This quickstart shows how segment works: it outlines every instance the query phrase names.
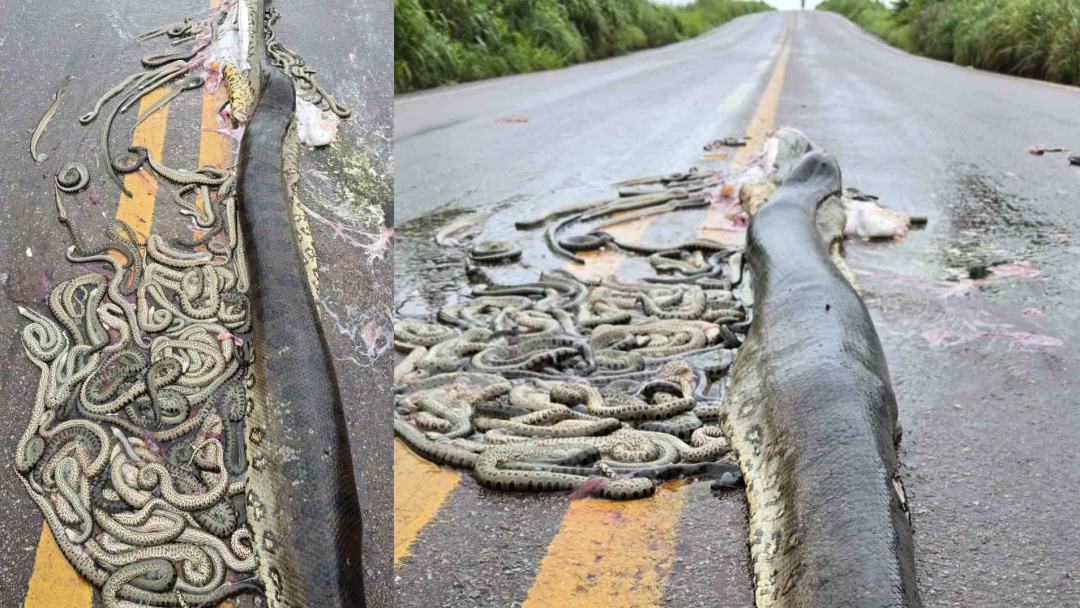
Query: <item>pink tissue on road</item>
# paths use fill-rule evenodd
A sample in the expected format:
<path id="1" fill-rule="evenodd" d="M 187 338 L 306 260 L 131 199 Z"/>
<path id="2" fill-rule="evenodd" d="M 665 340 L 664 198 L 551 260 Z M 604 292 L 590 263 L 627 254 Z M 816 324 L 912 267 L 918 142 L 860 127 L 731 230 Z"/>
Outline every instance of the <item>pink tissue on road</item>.
<path id="1" fill-rule="evenodd" d="M 990 268 L 991 275 L 995 278 L 1011 278 L 1015 277 L 1024 278 L 1032 278 L 1037 276 L 1041 273 L 1031 261 L 1018 260 L 1013 262 L 994 266 Z"/>

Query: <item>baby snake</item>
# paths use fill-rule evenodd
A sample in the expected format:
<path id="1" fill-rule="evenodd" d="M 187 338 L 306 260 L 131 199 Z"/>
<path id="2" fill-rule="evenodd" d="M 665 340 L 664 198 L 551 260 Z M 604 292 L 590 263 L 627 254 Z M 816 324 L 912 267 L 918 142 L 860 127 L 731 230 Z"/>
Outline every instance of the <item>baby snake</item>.
<path id="1" fill-rule="evenodd" d="M 43 116 L 40 120 L 33 133 L 30 142 L 30 152 L 32 159 L 36 162 L 41 162 L 47 159 L 47 155 L 39 154 L 37 149 L 38 143 L 45 130 L 46 126 L 56 113 L 60 105 L 64 91 L 71 79 L 71 75 L 64 79 L 63 83 L 54 94 L 54 100 Z"/>
<path id="2" fill-rule="evenodd" d="M 715 402 L 703 397 L 709 383 L 722 385 L 727 365 L 690 364 L 695 353 L 714 354 L 734 332 L 726 326 L 744 319 L 747 314 L 732 291 L 698 286 L 691 277 L 685 285 L 661 286 L 608 279 L 594 285 L 581 284 L 568 275 L 546 276 L 539 281 L 517 285 L 498 284 L 474 268 L 473 278 L 484 282 L 473 290 L 473 298 L 439 309 L 435 323 L 401 318 L 395 324 L 395 346 L 409 355 L 395 371 L 397 393 L 394 422 L 395 434 L 421 456 L 445 465 L 472 470 L 479 483 L 492 489 L 515 491 L 563 491 L 592 494 L 611 499 L 632 499 L 650 496 L 656 484 L 680 476 L 713 476 L 729 484 L 739 477 L 720 429 L 714 423 L 720 413 Z M 710 242 L 691 242 L 686 249 L 712 251 L 712 263 L 721 265 L 732 252 Z M 578 221 L 575 214 L 562 222 Z"/>

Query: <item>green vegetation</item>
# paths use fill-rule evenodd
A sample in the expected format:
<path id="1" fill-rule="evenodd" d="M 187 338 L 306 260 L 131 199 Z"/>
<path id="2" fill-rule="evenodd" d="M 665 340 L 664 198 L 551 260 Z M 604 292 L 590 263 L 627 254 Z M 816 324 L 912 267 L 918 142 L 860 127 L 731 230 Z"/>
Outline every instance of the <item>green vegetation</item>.
<path id="1" fill-rule="evenodd" d="M 690 5 L 678 7 L 661 6 L 640 0 L 395 0 L 395 91 L 403 92 L 445 84 L 561 67 L 662 45 L 696 36 L 731 19 L 748 13 L 769 10 L 769 6 L 759 1 L 727 0 L 698 0 Z"/>
<path id="2" fill-rule="evenodd" d="M 900 0 L 892 10 L 873 0 L 827 0 L 817 8 L 840 13 L 891 44 L 919 54 L 968 66 L 1028 77 L 1076 85 L 1080 85 L 1080 3 L 1075 0 Z"/>

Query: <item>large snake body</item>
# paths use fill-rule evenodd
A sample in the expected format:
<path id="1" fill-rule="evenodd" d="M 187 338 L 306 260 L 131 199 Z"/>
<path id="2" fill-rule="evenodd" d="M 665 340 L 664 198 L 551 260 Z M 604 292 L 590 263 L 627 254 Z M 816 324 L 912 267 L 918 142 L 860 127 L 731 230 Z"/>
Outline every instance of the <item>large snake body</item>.
<path id="1" fill-rule="evenodd" d="M 290 80 L 275 69 L 265 75 L 267 84 L 242 143 L 238 186 L 241 203 L 240 213 L 250 270 L 255 356 L 250 374 L 247 450 L 249 469 L 247 512 L 259 561 L 259 573 L 267 588 L 267 598 L 272 608 L 353 608 L 365 606 L 361 554 L 362 527 L 345 420 L 331 364 L 291 223 L 291 200 L 282 176 L 282 148 L 292 115 L 294 95 Z"/>
<path id="2" fill-rule="evenodd" d="M 750 513 L 750 536 L 757 608 L 917 608 L 922 605 L 916 587 L 911 528 L 893 442 L 897 410 L 883 351 L 866 307 L 833 262 L 813 223 L 818 204 L 840 191 L 840 172 L 833 158 L 817 153 L 807 154 L 783 184 L 754 217 L 749 229 L 747 258 L 754 277 L 755 319 L 732 367 L 732 387 L 721 424 L 738 457 L 746 482 Z"/>

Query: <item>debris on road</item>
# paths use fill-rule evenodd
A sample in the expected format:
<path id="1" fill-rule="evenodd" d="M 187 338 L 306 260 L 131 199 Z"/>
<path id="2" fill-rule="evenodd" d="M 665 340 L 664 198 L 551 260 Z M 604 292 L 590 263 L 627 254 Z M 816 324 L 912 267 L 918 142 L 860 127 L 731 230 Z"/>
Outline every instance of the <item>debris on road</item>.
<path id="1" fill-rule="evenodd" d="M 1080 166 L 1080 155 L 1070 155 L 1068 161 L 1069 159 L 1070 164 L 1074 166 Z"/>
<path id="2" fill-rule="evenodd" d="M 844 230 L 844 237 L 855 238 L 880 239 L 885 238 L 900 238 L 907 235 L 911 222 L 910 216 L 905 213 L 892 210 L 872 202 L 849 198 L 845 195 L 842 199 L 847 218 Z"/>
<path id="3" fill-rule="evenodd" d="M 711 141 L 704 146 L 703 147 L 704 151 L 708 152 L 717 150 L 723 147 L 743 147 L 747 145 L 747 140 L 744 138 L 740 138 L 732 136 Z"/>
<path id="4" fill-rule="evenodd" d="M 522 252 L 520 247 L 513 243 L 505 241 L 483 241 L 474 245 L 469 251 L 469 257 L 473 262 L 490 264 L 516 260 L 520 257 Z"/>
<path id="5" fill-rule="evenodd" d="M 358 228 L 347 225 L 341 221 L 329 219 L 311 209 L 303 203 L 299 203 L 300 210 L 317 221 L 333 230 L 333 238 L 342 240 L 349 245 L 367 251 L 367 261 L 369 266 L 376 260 L 384 257 L 394 233 L 394 229 L 381 226 L 377 232 L 366 232 Z"/>
<path id="6" fill-rule="evenodd" d="M 1039 144 L 1028 147 L 1027 151 L 1030 155 L 1041 156 L 1047 153 L 1060 153 L 1069 151 L 1066 148 L 1058 146 L 1054 146 L 1048 147 L 1042 144 Z"/>
<path id="7" fill-rule="evenodd" d="M 500 123 L 513 124 L 528 123 L 530 119 L 526 116 L 521 114 L 513 114 L 497 119 L 496 122 Z"/>
<path id="8" fill-rule="evenodd" d="M 615 226 L 657 215 L 678 211 L 704 208 L 712 204 L 701 195 L 679 200 L 673 200 L 657 207 L 618 214 L 611 220 L 601 224 L 596 228 L 602 232 Z"/>
<path id="9" fill-rule="evenodd" d="M 667 185 L 682 182 L 696 181 L 710 176 L 712 174 L 703 174 L 695 167 L 686 172 L 680 172 L 658 175 L 653 175 L 625 180 L 612 184 L 613 187 L 619 188 L 660 183 Z"/>
<path id="10" fill-rule="evenodd" d="M 975 286 L 1013 279 L 1027 279 L 1039 276 L 1040 272 L 1032 262 L 1021 260 L 1011 262 L 1002 262 L 991 264 L 973 264 L 965 268 L 957 269 L 952 269 L 953 276 L 960 279 L 961 283 L 966 282 L 971 286 Z"/>
<path id="11" fill-rule="evenodd" d="M 394 347 L 409 355 L 395 370 L 398 396 L 394 415 L 395 433 L 417 453 L 437 463 L 471 469 L 482 486 L 515 491 L 576 491 L 618 500 L 651 496 L 657 483 L 673 477 L 738 475 L 727 444 L 715 422 L 725 387 L 725 373 L 746 328 L 746 313 L 728 273 L 728 257 L 738 254 L 714 242 L 699 241 L 663 249 L 679 255 L 655 255 L 658 265 L 675 274 L 654 277 L 664 283 L 626 282 L 610 277 L 596 283 L 585 283 L 567 272 L 546 273 L 533 283 L 500 285 L 475 268 L 472 275 L 488 279 L 474 288 L 473 299 L 441 308 L 436 321 L 397 319 Z"/>
<path id="12" fill-rule="evenodd" d="M 859 189 L 854 187 L 848 187 L 844 189 L 847 197 L 855 201 L 875 201 L 879 200 L 879 196 L 863 192 Z"/>
<path id="13" fill-rule="evenodd" d="M 48 108 L 40 120 L 31 137 L 30 144 L 30 152 L 32 159 L 36 162 L 42 162 L 47 159 L 48 155 L 39 153 L 37 148 L 40 138 L 43 134 L 48 124 L 57 111 L 61 103 L 66 88 L 73 76 L 66 76 L 59 88 L 54 94 L 52 103 Z"/>
<path id="14" fill-rule="evenodd" d="M 977 281 L 984 279 L 990 276 L 990 271 L 988 267 L 984 265 L 973 265 L 968 268 L 967 271 L 968 278 Z"/>
<path id="15" fill-rule="evenodd" d="M 331 111 L 321 109 L 313 103 L 305 99 L 298 98 L 296 106 L 297 134 L 301 142 L 314 147 L 319 147 L 327 145 L 336 141 L 338 128 L 342 120 Z"/>
<path id="16" fill-rule="evenodd" d="M 973 286 L 1012 279 L 1024 279 L 1037 277 L 1041 273 L 1032 262 L 1021 260 L 1011 262 L 1002 262 L 991 264 L 973 264 L 963 269 L 952 269 L 955 277 L 961 278 L 961 282 L 968 281 Z"/>
<path id="17" fill-rule="evenodd" d="M 625 198 L 634 197 L 647 194 L 654 194 L 665 191 L 665 188 L 663 184 L 650 184 L 648 185 L 642 185 L 620 188 L 619 188 L 617 193 L 619 198 Z"/>

